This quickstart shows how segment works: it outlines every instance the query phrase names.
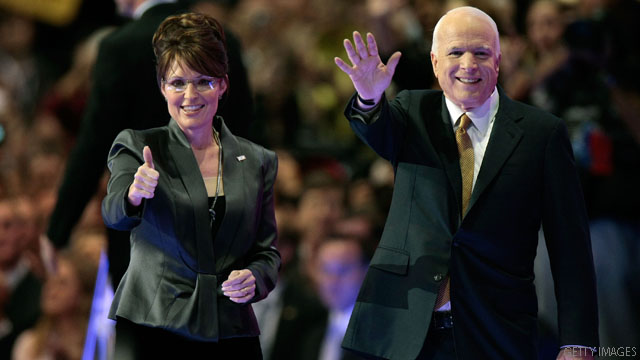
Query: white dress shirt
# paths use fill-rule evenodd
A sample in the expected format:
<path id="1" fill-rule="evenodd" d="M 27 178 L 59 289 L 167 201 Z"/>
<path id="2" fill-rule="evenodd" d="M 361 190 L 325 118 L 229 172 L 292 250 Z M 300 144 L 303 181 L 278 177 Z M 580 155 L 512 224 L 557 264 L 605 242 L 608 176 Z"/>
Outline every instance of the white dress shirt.
<path id="1" fill-rule="evenodd" d="M 342 356 L 342 351 L 341 344 L 345 334 L 353 308 L 353 306 L 341 311 L 335 310 L 331 310 L 329 314 L 329 319 L 323 341 L 321 345 L 320 352 L 318 359 L 321 360 L 340 360 Z"/>
<path id="2" fill-rule="evenodd" d="M 474 167 L 473 186 L 474 188 L 479 173 L 486 150 L 495 120 L 499 105 L 499 94 L 495 88 L 490 97 L 479 107 L 466 112 L 472 123 L 467 130 L 469 136 L 471 141 L 474 153 Z M 460 118 L 465 112 L 459 107 L 445 97 L 445 101 L 454 132 L 457 130 L 460 124 Z M 451 311 L 451 303 L 449 301 L 435 311 Z"/>

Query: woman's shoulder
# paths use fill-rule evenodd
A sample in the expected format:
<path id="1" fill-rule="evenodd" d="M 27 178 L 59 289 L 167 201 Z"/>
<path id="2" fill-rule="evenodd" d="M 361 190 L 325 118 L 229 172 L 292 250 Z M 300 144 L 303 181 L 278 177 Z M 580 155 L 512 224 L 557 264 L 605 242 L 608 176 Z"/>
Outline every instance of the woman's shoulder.
<path id="1" fill-rule="evenodd" d="M 163 126 L 154 128 L 140 130 L 130 129 L 125 129 L 120 132 L 116 138 L 116 141 L 130 142 L 141 141 L 154 138 L 165 135 L 169 131 L 168 126 Z"/>
<path id="2" fill-rule="evenodd" d="M 276 155 L 275 151 L 269 149 L 261 145 L 251 141 L 243 137 L 235 136 L 238 142 L 239 146 L 247 152 L 256 156 L 260 157 L 263 161 L 267 161 L 271 162 L 277 159 L 277 155 Z"/>
<path id="3" fill-rule="evenodd" d="M 168 127 L 166 126 L 160 127 L 142 130 L 126 129 L 121 131 L 113 141 L 109 154 L 109 158 L 116 155 L 122 150 L 127 149 L 142 157 L 142 149 L 146 144 L 154 148 L 154 144 L 166 143 L 165 139 L 168 137 Z"/>

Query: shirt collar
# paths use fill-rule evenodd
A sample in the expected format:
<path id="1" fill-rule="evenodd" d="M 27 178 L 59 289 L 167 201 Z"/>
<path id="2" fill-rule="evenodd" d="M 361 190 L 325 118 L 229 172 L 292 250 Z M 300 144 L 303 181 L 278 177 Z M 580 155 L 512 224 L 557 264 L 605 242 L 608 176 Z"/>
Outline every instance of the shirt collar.
<path id="1" fill-rule="evenodd" d="M 133 15 L 133 19 L 139 19 L 143 14 L 145 12 L 150 8 L 156 5 L 163 3 L 174 3 L 178 1 L 176 0 L 147 0 L 138 6 L 134 11 Z"/>
<path id="2" fill-rule="evenodd" d="M 331 310 L 329 316 L 329 320 L 330 326 L 335 326 L 337 329 L 346 330 L 349 322 L 352 311 L 353 311 L 354 305 L 351 305 L 345 309 L 339 310 Z"/>
<path id="3" fill-rule="evenodd" d="M 487 100 L 480 106 L 472 110 L 467 112 L 467 116 L 471 119 L 475 128 L 483 135 L 485 135 L 490 122 L 493 121 L 498 110 L 499 102 L 499 94 L 496 87 L 493 92 Z M 464 112 L 460 107 L 456 105 L 445 96 L 445 102 L 449 113 L 452 126 L 456 126 L 459 118 Z"/>

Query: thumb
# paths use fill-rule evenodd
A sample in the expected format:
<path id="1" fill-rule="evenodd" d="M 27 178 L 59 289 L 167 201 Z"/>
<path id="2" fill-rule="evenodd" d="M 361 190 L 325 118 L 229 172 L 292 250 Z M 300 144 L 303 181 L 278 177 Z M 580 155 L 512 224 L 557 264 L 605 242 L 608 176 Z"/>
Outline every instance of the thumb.
<path id="1" fill-rule="evenodd" d="M 387 63 L 387 65 L 389 72 L 393 75 L 398 64 L 401 56 L 401 53 L 397 51 L 390 57 Z"/>
<path id="2" fill-rule="evenodd" d="M 153 159 L 151 150 L 150 150 L 149 146 L 145 146 L 143 149 L 143 155 L 145 163 L 151 168 L 154 169 Z"/>

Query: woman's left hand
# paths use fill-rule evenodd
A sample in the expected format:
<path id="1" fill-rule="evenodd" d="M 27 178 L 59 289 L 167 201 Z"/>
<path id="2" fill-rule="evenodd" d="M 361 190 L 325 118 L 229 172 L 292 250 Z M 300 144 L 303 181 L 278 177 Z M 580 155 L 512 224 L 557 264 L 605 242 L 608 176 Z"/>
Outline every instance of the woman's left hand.
<path id="1" fill-rule="evenodd" d="M 236 270 L 231 272 L 227 280 L 222 283 L 222 290 L 225 296 L 229 297 L 231 301 L 238 303 L 245 303 L 252 299 L 255 295 L 256 284 L 255 286 L 256 279 L 250 270 L 246 269 Z"/>

